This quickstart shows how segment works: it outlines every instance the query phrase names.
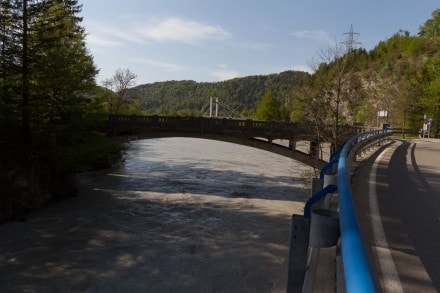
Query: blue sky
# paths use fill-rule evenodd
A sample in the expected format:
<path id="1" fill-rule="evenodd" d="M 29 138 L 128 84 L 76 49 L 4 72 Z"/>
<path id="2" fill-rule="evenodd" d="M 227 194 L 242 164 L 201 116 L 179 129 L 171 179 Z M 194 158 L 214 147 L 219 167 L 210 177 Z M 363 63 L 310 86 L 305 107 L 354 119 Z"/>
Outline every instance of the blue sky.
<path id="1" fill-rule="evenodd" d="M 380 40 L 385 40 L 401 29 L 406 30 L 415 35 L 420 27 L 440 5 L 439 0 L 288 0 L 117 0 L 79 0 L 83 5 L 83 24 L 87 33 L 87 44 L 100 71 L 97 79 L 99 83 L 108 78 L 119 68 L 128 68 L 139 76 L 135 83 L 142 84 L 170 80 L 189 80 L 213 82 L 244 76 L 277 73 L 287 70 L 299 70 L 310 71 L 309 63 L 318 59 L 318 52 L 345 39 L 344 33 L 349 31 L 352 24 L 355 32 L 359 33 L 358 41 L 362 42 L 362 47 L 370 51 Z"/>

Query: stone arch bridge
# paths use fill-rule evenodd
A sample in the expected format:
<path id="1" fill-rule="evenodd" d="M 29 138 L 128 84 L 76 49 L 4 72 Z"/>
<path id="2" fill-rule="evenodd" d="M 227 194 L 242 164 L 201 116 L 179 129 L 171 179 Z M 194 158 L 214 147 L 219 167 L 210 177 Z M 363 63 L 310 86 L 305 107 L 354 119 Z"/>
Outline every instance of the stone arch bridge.
<path id="1" fill-rule="evenodd" d="M 322 145 L 331 143 L 328 138 L 334 137 L 331 133 L 335 130 L 331 127 L 317 130 L 312 124 L 301 123 L 247 120 L 240 119 L 218 118 L 192 117 L 158 116 L 111 115 L 108 119 L 106 126 L 101 129 L 113 136 L 128 136 L 130 140 L 170 137 L 186 137 L 210 139 L 239 144 L 265 150 L 282 155 L 311 166 L 321 168 L 326 162 L 323 158 Z M 339 140 L 343 142 L 359 132 L 360 128 L 349 126 L 340 126 L 338 130 Z M 299 141 L 304 141 L 308 142 L 306 149 L 296 146 Z"/>

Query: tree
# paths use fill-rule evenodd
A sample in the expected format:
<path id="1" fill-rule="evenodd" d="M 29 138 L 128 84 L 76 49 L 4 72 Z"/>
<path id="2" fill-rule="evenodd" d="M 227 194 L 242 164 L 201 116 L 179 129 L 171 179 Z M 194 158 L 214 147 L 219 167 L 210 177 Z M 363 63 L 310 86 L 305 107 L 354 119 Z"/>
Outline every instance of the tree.
<path id="1" fill-rule="evenodd" d="M 351 110 L 358 104 L 361 96 L 361 83 L 356 73 L 356 62 L 365 51 L 358 49 L 344 55 L 345 49 L 340 43 L 333 46 L 329 46 L 326 50 L 322 50 L 319 55 L 319 62 L 312 62 L 311 66 L 315 73 L 307 84 L 303 85 L 300 91 L 300 104 L 302 104 L 306 119 L 310 120 L 315 126 L 315 130 L 320 136 L 320 130 L 327 126 L 331 125 L 333 129 L 333 137 L 324 139 L 332 141 L 334 145 L 339 145 L 341 142 L 339 138 L 339 127 L 341 121 L 348 122 L 353 122 L 354 116 Z"/>
<path id="2" fill-rule="evenodd" d="M 138 76 L 127 68 L 124 69 L 118 68 L 112 77 L 104 82 L 104 86 L 115 93 L 115 95 L 111 94 L 108 95 L 108 100 L 109 114 L 118 114 L 123 111 L 124 101 L 127 105 L 128 100 L 126 98 L 126 94 L 129 87 L 133 86 L 137 77 Z"/>
<path id="3" fill-rule="evenodd" d="M 22 103 L 21 107 L 22 111 L 22 131 L 23 137 L 25 142 L 29 143 L 30 139 L 30 120 L 29 97 L 29 58 L 28 45 L 29 41 L 28 34 L 28 0 L 23 0 L 22 5 Z"/>
<path id="4" fill-rule="evenodd" d="M 0 105 L 3 123 L 10 125 L 20 124 L 24 140 L 29 143 L 38 132 L 48 131 L 52 124 L 65 125 L 87 104 L 86 93 L 91 91 L 95 85 L 95 78 L 97 71 L 92 58 L 85 46 L 85 36 L 84 29 L 79 25 L 83 18 L 76 16 L 82 11 L 76 0 L 10 0 L 0 2 L 0 86 Z"/>
<path id="5" fill-rule="evenodd" d="M 420 99 L 420 103 L 424 111 L 423 115 L 427 115 L 428 117 L 433 119 L 433 123 L 432 127 L 431 132 L 434 137 L 438 137 L 440 134 L 440 68 L 440 61 L 437 59 L 431 58 L 426 61 L 424 71 L 424 75 L 425 81 L 422 88 L 422 95 Z"/>
<path id="6" fill-rule="evenodd" d="M 83 95 L 92 90 L 95 85 L 95 78 L 97 71 L 92 57 L 85 46 L 85 35 L 84 30 L 79 24 L 82 19 L 75 15 L 81 11 L 81 7 L 76 0 L 47 0 L 42 6 L 36 18 L 33 19 L 32 28 L 32 37 L 33 71 L 32 75 L 35 117 L 38 121 L 59 124 L 65 124 L 81 111 L 81 106 L 88 101 Z"/>
<path id="7" fill-rule="evenodd" d="M 429 38 L 436 37 L 440 36 L 440 9 L 436 9 L 432 14 L 432 18 L 428 19 L 424 24 L 424 25 L 420 26 L 419 31 L 419 35 L 425 37 Z"/>
<path id="8" fill-rule="evenodd" d="M 92 57 L 86 49 L 84 29 L 80 26 L 81 18 L 77 16 L 81 9 L 76 0 L 0 0 L 0 104 L 1 126 L 0 140 L 9 142 L 0 146 L 4 158 L 0 165 L 0 175 L 6 183 L 1 185 L 0 190 L 5 190 L 0 197 L 0 217 L 9 216 L 39 207 L 51 200 L 55 200 L 74 195 L 74 188 L 69 184 L 68 175 L 81 156 L 86 158 L 88 164 L 92 165 L 94 161 L 91 149 L 83 147 L 94 138 L 98 138 L 91 130 L 92 121 L 99 111 L 99 104 L 94 102 L 95 78 L 97 71 Z M 19 141 L 17 133 L 25 139 Z M 101 150 L 100 154 L 110 154 Z M 19 126 L 22 131 L 16 131 Z"/>
<path id="9" fill-rule="evenodd" d="M 15 7 L 11 1 L 1 1 L 0 4 L 0 81 L 0 124 L 5 125 L 11 124 L 14 115 L 17 109 L 16 105 L 18 100 L 17 85 L 17 81 L 21 75 L 20 74 L 20 65 L 17 56 L 20 56 L 20 47 L 21 47 L 17 33 L 18 28 L 17 23 L 18 16 Z"/>
<path id="10" fill-rule="evenodd" d="M 281 116 L 280 105 L 279 100 L 275 99 L 271 91 L 268 91 L 262 98 L 258 105 L 257 106 L 256 117 L 258 120 L 262 120 L 266 121 L 271 120 L 281 120 Z"/>

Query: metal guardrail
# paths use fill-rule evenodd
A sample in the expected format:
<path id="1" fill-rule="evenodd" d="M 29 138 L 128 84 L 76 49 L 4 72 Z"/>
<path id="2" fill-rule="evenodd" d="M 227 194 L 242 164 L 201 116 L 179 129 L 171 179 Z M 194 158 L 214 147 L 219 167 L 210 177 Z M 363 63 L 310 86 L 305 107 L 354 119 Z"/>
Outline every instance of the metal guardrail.
<path id="1" fill-rule="evenodd" d="M 315 273 L 318 263 L 319 252 L 320 246 L 309 246 L 309 238 L 317 236 L 311 230 L 311 217 L 313 206 L 330 194 L 337 191 L 339 200 L 339 226 L 341 234 L 340 240 L 344 271 L 338 277 L 337 286 L 344 286 L 338 288 L 338 292 L 369 292 L 378 292 L 378 288 L 367 257 L 367 251 L 362 238 L 355 210 L 350 184 L 350 167 L 357 153 L 374 145 L 378 145 L 392 132 L 389 130 L 375 130 L 354 136 L 331 156 L 330 160 L 321 170 L 319 178 L 315 179 L 312 197 L 306 203 L 304 209 L 304 215 L 292 215 L 292 226 L 289 262 L 288 282 L 286 292 L 313 292 Z M 330 206 L 330 202 L 325 202 L 322 204 L 327 210 Z M 330 183 L 337 173 L 337 183 Z M 332 167 L 337 166 L 337 171 Z M 330 176 L 326 181 L 326 175 Z"/>
<path id="2" fill-rule="evenodd" d="M 354 157 L 358 151 L 365 147 L 379 142 L 390 134 L 390 130 L 377 130 L 360 134 L 350 139 L 344 146 L 340 154 L 338 166 L 338 185 L 339 201 L 340 221 L 342 256 L 345 275 L 345 286 L 347 292 L 369 292 L 378 292 L 377 285 L 367 256 L 367 252 L 360 230 L 355 210 L 350 184 L 350 167 Z"/>

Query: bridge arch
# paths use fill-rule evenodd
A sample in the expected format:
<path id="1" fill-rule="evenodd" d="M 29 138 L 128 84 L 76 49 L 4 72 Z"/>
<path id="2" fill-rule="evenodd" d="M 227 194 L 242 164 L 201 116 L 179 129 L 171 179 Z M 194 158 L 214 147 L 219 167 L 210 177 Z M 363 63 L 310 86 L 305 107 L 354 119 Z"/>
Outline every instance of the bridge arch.
<path id="1" fill-rule="evenodd" d="M 320 150 L 322 139 L 314 135 L 310 125 L 285 122 L 273 122 L 236 119 L 193 117 L 138 116 L 120 116 L 110 116 L 107 125 L 103 130 L 113 136 L 126 136 L 130 140 L 173 137 L 184 137 L 214 140 L 232 143 L 264 150 L 284 156 L 313 167 L 321 168 L 326 162 L 322 158 Z M 310 141 L 310 147 L 307 153 L 296 149 L 296 141 Z M 276 140 L 284 140 L 289 142 L 287 146 L 273 142 Z"/>
<path id="2" fill-rule="evenodd" d="M 272 141 L 272 142 L 259 138 L 247 138 L 232 136 L 228 136 L 205 133 L 201 134 L 189 132 L 167 132 L 145 133 L 133 133 L 126 132 L 118 134 L 126 136 L 129 141 L 136 140 L 160 138 L 166 138 L 181 137 L 203 139 L 226 142 L 250 147 L 274 153 L 297 161 L 312 167 L 321 168 L 326 164 L 326 161 L 321 158 L 313 157 L 308 153 L 285 146 Z M 314 145 L 316 149 L 318 146 Z"/>

